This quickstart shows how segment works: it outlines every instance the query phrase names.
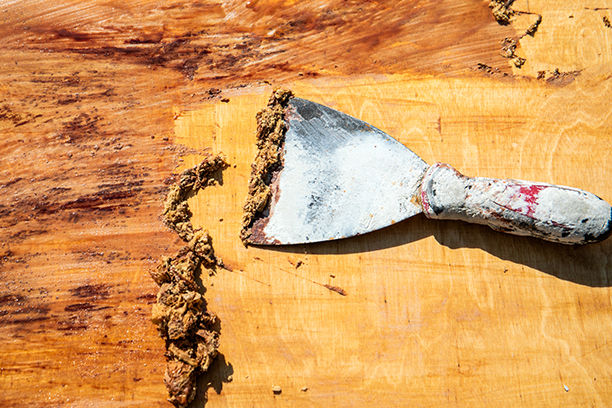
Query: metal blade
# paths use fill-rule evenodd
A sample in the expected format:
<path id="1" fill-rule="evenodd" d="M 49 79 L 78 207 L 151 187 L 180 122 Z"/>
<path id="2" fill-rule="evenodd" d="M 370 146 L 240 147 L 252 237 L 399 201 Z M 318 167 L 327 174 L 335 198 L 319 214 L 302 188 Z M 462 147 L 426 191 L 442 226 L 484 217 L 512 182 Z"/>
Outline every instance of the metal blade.
<path id="1" fill-rule="evenodd" d="M 254 223 L 250 240 L 254 244 L 289 244 L 308 243 L 343 238 L 365 233 L 382 228 L 420 213 L 421 209 L 415 198 L 422 177 L 428 165 L 409 149 L 383 132 L 358 119 L 319 104 L 298 98 L 292 98 L 285 117 L 288 126 L 284 148 L 284 167 L 272 181 L 273 196 L 270 202 L 269 214 Z"/>

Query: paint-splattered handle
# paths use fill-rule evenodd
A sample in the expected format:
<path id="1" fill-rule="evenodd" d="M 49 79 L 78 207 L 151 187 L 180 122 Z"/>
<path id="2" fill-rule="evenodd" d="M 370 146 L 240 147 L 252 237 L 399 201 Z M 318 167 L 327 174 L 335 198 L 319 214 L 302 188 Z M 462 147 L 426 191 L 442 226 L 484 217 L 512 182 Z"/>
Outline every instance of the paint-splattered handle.
<path id="1" fill-rule="evenodd" d="M 461 220 L 469 222 L 487 225 L 496 230 L 518 235 L 528 235 L 555 242 L 566 244 L 582 244 L 600 241 L 609 236 L 612 228 L 612 209 L 608 203 L 593 194 L 574 188 L 510 179 L 472 178 L 464 176 L 447 164 L 438 163 L 431 166 L 424 175 L 421 188 L 421 203 L 424 213 L 428 218 Z"/>

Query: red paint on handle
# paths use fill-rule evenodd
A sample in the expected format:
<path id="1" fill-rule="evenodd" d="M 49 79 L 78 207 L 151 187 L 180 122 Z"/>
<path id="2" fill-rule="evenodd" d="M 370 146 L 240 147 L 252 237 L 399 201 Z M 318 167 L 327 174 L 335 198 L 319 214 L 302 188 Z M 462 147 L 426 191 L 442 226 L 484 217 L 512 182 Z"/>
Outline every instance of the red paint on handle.
<path id="1" fill-rule="evenodd" d="M 520 185 L 519 189 L 519 193 L 523 194 L 525 196 L 524 199 L 527 203 L 534 204 L 536 203 L 539 192 L 548 187 L 547 186 L 539 185 Z"/>
<path id="2" fill-rule="evenodd" d="M 582 244 L 604 240 L 612 231 L 612 209 L 609 204 L 593 194 L 575 188 L 537 183 L 519 180 L 505 180 L 486 178 L 470 178 L 460 174 L 450 166 L 443 164 L 435 164 L 426 171 L 421 184 L 421 204 L 427 218 L 458 220 L 487 225 L 494 229 L 518 235 L 529 235 L 564 244 Z"/>
<path id="3" fill-rule="evenodd" d="M 518 212 L 527 216 L 532 217 L 534 216 L 537 205 L 538 196 L 541 191 L 549 187 L 545 185 L 527 184 L 516 184 L 512 183 L 507 186 L 509 188 L 516 189 L 516 193 L 512 197 L 511 201 L 507 204 L 504 207 L 513 211 Z"/>

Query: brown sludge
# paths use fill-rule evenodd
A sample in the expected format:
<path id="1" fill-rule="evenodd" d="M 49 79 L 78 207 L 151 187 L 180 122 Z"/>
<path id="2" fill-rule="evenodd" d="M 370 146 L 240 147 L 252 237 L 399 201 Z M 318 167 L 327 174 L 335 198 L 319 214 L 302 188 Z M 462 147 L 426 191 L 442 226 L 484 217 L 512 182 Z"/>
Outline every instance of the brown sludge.
<path id="1" fill-rule="evenodd" d="M 505 38 L 502 42 L 502 46 L 501 55 L 506 58 L 511 59 L 514 66 L 520 69 L 525 64 L 526 59 L 517 55 L 515 53 L 519 40 L 525 36 L 528 35 L 533 37 L 542 21 L 542 16 L 535 13 L 520 11 L 516 11 L 512 9 L 513 0 L 490 0 L 489 6 L 496 21 L 502 25 L 507 25 L 511 23 L 516 15 L 534 15 L 536 19 L 517 40 L 509 38 Z"/>
<path id="2" fill-rule="evenodd" d="M 166 342 L 167 365 L 164 379 L 169 395 L 168 400 L 178 407 L 185 407 L 194 399 L 198 374 L 206 371 L 217 354 L 219 335 L 217 317 L 206 310 L 206 302 L 203 296 L 204 290 L 197 282 L 203 267 L 214 272 L 216 265 L 222 265 L 220 260 L 215 257 L 211 239 L 206 231 L 194 229 L 191 223 L 191 212 L 186 201 L 204 187 L 217 183 L 213 175 L 227 167 L 225 160 L 218 156 L 208 158 L 198 165 L 183 172 L 178 183 L 171 190 L 164 204 L 163 217 L 164 223 L 188 243 L 172 257 L 163 257 L 156 270 L 151 272 L 151 276 L 160 287 L 157 297 L 157 302 L 152 309 L 152 322 L 157 325 L 160 335 Z"/>
<path id="3" fill-rule="evenodd" d="M 501 54 L 503 57 L 511 59 L 513 63 L 517 68 L 521 68 L 524 64 L 526 60 L 523 58 L 516 55 L 516 49 L 518 44 L 516 40 L 506 37 L 502 42 L 502 50 Z"/>
<path id="4" fill-rule="evenodd" d="M 290 90 L 279 89 L 273 92 L 266 107 L 257 114 L 257 142 L 258 152 L 252 167 L 247 200 L 244 206 L 244 213 L 242 223 L 241 239 L 246 246 L 250 237 L 253 224 L 265 211 L 271 196 L 270 181 L 274 172 L 280 168 L 282 163 L 282 152 L 286 130 L 286 126 L 284 118 L 286 108 L 293 94 Z"/>
<path id="5" fill-rule="evenodd" d="M 542 16 L 538 14 L 537 16 L 536 14 L 536 21 L 528 27 L 526 31 L 525 30 L 525 35 L 534 36 L 539 26 L 542 21 Z"/>
<path id="6" fill-rule="evenodd" d="M 515 14 L 511 7 L 513 1 L 501 0 L 491 0 L 489 3 L 489 8 L 491 8 L 494 17 L 496 21 L 500 24 L 505 25 L 509 24 L 511 19 Z"/>

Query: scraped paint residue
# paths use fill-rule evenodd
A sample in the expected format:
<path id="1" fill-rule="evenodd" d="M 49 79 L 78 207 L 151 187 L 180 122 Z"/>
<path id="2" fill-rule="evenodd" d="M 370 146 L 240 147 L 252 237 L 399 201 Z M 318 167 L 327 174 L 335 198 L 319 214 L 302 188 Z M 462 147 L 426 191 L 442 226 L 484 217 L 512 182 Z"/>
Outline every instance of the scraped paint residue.
<path id="1" fill-rule="evenodd" d="M 166 225 L 177 233 L 186 244 L 172 257 L 163 257 L 157 268 L 151 272 L 151 276 L 160 287 L 157 296 L 157 300 L 152 309 L 152 321 L 157 327 L 161 337 L 165 340 L 167 364 L 164 381 L 169 393 L 169 401 L 178 407 L 185 407 L 194 399 L 196 392 L 197 376 L 207 371 L 216 355 L 219 343 L 219 325 L 217 317 L 207 310 L 203 287 L 198 279 L 203 269 L 214 272 L 217 266 L 222 266 L 222 261 L 215 256 L 211 238 L 206 231 L 194 228 L 191 222 L 192 214 L 186 201 L 200 190 L 217 182 L 217 174 L 228 166 L 226 162 L 221 156 L 208 157 L 198 165 L 183 172 L 177 184 L 172 187 L 164 203 L 163 220 Z"/>

